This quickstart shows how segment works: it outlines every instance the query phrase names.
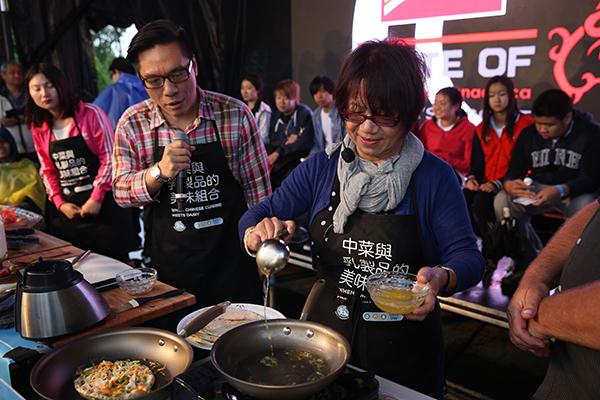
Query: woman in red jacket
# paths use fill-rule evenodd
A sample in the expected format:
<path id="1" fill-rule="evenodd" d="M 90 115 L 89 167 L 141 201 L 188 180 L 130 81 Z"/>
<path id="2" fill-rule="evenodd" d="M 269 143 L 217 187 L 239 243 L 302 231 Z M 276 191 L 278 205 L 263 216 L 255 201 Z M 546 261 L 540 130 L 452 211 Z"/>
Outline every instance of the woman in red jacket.
<path id="1" fill-rule="evenodd" d="M 465 195 L 470 208 L 474 226 L 479 236 L 483 238 L 485 247 L 485 238 L 490 226 L 496 221 L 493 205 L 495 195 L 502 189 L 502 180 L 507 172 L 514 145 L 522 130 L 533 122 L 533 118 L 519 111 L 512 81 L 507 76 L 495 76 L 490 79 L 486 86 L 483 107 L 483 120 L 477 127 L 472 147 L 471 172 L 465 183 Z M 484 278 L 484 285 L 489 285 L 492 273 L 496 266 L 497 260 L 487 260 Z"/>
<path id="2" fill-rule="evenodd" d="M 461 108 L 462 96 L 456 88 L 446 87 L 437 92 L 433 106 L 434 118 L 425 121 L 418 134 L 426 149 L 449 163 L 462 177 L 467 176 L 471 168 L 471 162 L 472 144 L 475 133 L 475 126 L 469 121 Z"/>
<path id="3" fill-rule="evenodd" d="M 114 133 L 106 114 L 97 106 L 79 101 L 73 94 L 66 80 L 59 69 L 49 64 L 37 64 L 30 68 L 26 77 L 27 92 L 25 118 L 30 125 L 35 147 L 41 166 L 40 170 L 51 204 L 47 214 L 49 228 L 52 233 L 72 243 L 78 247 L 126 261 L 136 239 L 129 210 L 118 207 L 113 197 L 111 189 L 112 173 L 111 158 L 114 141 Z"/>

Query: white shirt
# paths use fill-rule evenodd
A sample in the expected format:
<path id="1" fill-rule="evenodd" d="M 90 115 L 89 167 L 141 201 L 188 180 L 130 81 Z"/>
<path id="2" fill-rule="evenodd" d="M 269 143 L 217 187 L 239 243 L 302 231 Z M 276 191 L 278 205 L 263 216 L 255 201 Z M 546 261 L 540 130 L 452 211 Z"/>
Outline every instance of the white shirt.
<path id="1" fill-rule="evenodd" d="M 63 140 L 68 138 L 69 130 L 69 125 L 68 125 L 64 127 L 59 129 L 60 128 L 53 128 L 52 130 L 55 136 L 56 140 Z"/>
<path id="2" fill-rule="evenodd" d="M 490 124 L 492 128 L 496 133 L 499 139 L 500 138 L 501 138 L 503 130 L 504 130 L 505 126 L 498 126 L 495 121 L 494 116 L 490 117 Z"/>
<path id="3" fill-rule="evenodd" d="M 332 134 L 332 127 L 330 113 L 326 112 L 322 109 L 321 110 L 321 122 L 324 135 L 325 142 L 325 146 L 331 145 L 333 141 Z"/>

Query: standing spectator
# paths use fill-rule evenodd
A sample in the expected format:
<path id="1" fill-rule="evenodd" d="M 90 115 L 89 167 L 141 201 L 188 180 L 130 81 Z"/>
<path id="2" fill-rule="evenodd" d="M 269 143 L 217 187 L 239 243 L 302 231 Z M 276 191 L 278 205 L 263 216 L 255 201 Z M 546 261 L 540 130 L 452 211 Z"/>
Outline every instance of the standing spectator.
<path id="1" fill-rule="evenodd" d="M 263 99 L 262 91 L 263 89 L 263 83 L 259 76 L 252 74 L 248 74 L 242 77 L 240 92 L 243 100 L 251 110 L 256 120 L 261 139 L 265 145 L 268 144 L 269 138 L 269 130 L 272 112 L 271 108 Z"/>
<path id="2" fill-rule="evenodd" d="M 226 300 L 241 302 L 261 302 L 261 287 L 255 261 L 243 251 L 238 241 L 234 240 L 238 221 L 249 205 L 254 205 L 270 194 L 267 157 L 250 110 L 242 102 L 222 94 L 203 90 L 196 84 L 197 62 L 184 29 L 169 20 L 156 20 L 142 27 L 132 40 L 128 50 L 128 58 L 136 67 L 151 98 L 128 109 L 120 120 L 116 130 L 116 142 L 113 157 L 114 172 L 113 185 L 117 201 L 124 207 L 147 205 L 151 207 L 152 224 L 151 263 L 158 270 L 161 281 L 186 289 L 197 296 L 196 306 L 206 306 Z M 187 172 L 184 211 L 175 206 L 176 185 L 173 179 L 181 171 Z M 176 135 L 186 135 L 190 142 L 175 139 Z"/>
<path id="3" fill-rule="evenodd" d="M 494 210 L 494 198 L 502 188 L 502 181 L 508 169 L 514 145 L 522 130 L 534 121 L 531 117 L 520 112 L 514 93 L 514 86 L 511 80 L 505 76 L 495 76 L 490 79 L 486 86 L 483 108 L 483 121 L 477 126 L 476 135 L 473 140 L 471 166 L 471 173 L 467 178 L 464 191 L 471 213 L 472 222 L 478 235 L 483 239 L 484 255 L 486 259 L 486 269 L 483 280 L 485 286 L 489 285 L 494 271 L 499 260 L 491 256 L 487 250 L 491 246 L 492 241 L 487 237 L 490 232 L 490 228 L 496 221 Z"/>
<path id="4" fill-rule="evenodd" d="M 433 153 L 447 162 L 463 177 L 467 176 L 471 168 L 471 161 L 472 145 L 475 134 L 475 127 L 468 119 L 465 112 L 461 109 L 462 97 L 459 91 L 453 87 L 446 87 L 437 92 L 433 106 L 434 117 L 424 122 L 419 132 L 419 136 L 427 150 Z"/>
<path id="5" fill-rule="evenodd" d="M 136 75 L 135 69 L 129 63 L 125 58 L 119 57 L 113 60 L 109 67 L 113 83 L 100 93 L 98 97 L 94 100 L 94 104 L 103 109 L 107 115 L 114 130 L 120 117 L 127 108 L 148 98 L 148 96 L 140 80 Z"/>
<path id="6" fill-rule="evenodd" d="M 572 102 L 568 95 L 559 89 L 551 89 L 540 94 L 534 102 L 532 111 L 534 116 L 535 124 L 524 130 L 515 145 L 504 187 L 505 191 L 500 193 L 493 202 L 497 217 L 501 215 L 503 208 L 509 208 L 512 216 L 518 220 L 521 237 L 525 239 L 522 244 L 522 259 L 517 262 L 518 271 L 503 280 L 503 287 L 514 290 L 526 266 L 537 256 L 537 248 L 534 244 L 540 240 L 530 226 L 531 216 L 542 214 L 549 211 L 560 211 L 567 217 L 571 217 L 581 208 L 595 199 L 600 188 L 600 127 L 591 120 L 589 116 L 574 110 Z M 529 205 L 523 205 L 520 200 L 532 199 L 533 203 Z M 523 180 L 527 175 L 534 183 L 528 184 Z"/>
<path id="7" fill-rule="evenodd" d="M 25 91 L 24 84 L 24 75 L 22 65 L 15 60 L 4 62 L 0 68 L 0 74 L 5 84 L 0 90 L 0 120 L 3 127 L 7 128 L 13 137 L 17 146 L 16 150 L 19 154 L 28 158 L 36 164 L 39 162 L 36 154 L 32 136 L 24 120 Z"/>
<path id="8" fill-rule="evenodd" d="M 35 145 L 41 164 L 41 173 L 49 199 L 56 208 L 50 208 L 47 216 L 50 231 L 78 247 L 126 261 L 132 248 L 135 234 L 132 228 L 130 211 L 117 207 L 111 191 L 111 156 L 114 140 L 114 134 L 105 113 L 99 107 L 79 101 L 73 94 L 60 70 L 50 64 L 37 64 L 30 68 L 25 79 L 28 88 L 25 112 L 26 121 L 30 123 Z"/>
<path id="9" fill-rule="evenodd" d="M 274 91 L 277 110 L 272 116 L 269 134 L 269 142 L 266 147 L 268 155 L 271 183 L 273 188 L 280 186 L 282 182 L 296 166 L 300 164 L 302 158 L 308 155 L 313 145 L 314 131 L 311 110 L 305 105 L 300 103 L 300 88 L 298 83 L 292 80 L 283 80 L 277 84 Z"/>
<path id="10" fill-rule="evenodd" d="M 314 127 L 314 144 L 310 154 L 313 154 L 322 151 L 329 145 L 340 142 L 343 138 L 344 132 L 344 125 L 336 106 L 334 97 L 335 89 L 334 82 L 328 77 L 320 74 L 311 81 L 309 89 L 312 96 L 317 106 L 312 112 L 312 116 Z"/>

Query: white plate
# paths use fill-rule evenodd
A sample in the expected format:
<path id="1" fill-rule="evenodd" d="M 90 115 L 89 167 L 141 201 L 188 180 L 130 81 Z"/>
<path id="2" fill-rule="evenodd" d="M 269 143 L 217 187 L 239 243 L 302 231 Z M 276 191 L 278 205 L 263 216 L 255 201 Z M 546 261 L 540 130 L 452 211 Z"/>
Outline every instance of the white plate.
<path id="1" fill-rule="evenodd" d="M 232 303 L 228 308 L 237 308 L 254 312 L 262 316 L 264 315 L 264 310 L 262 305 L 242 303 Z M 178 323 L 177 327 L 177 331 L 180 331 L 181 329 L 189 320 L 210 307 L 205 307 L 191 313 L 186 316 Z M 268 320 L 275 319 L 285 319 L 285 316 L 280 312 L 270 307 L 266 307 L 266 316 Z M 203 349 L 207 350 L 211 350 L 212 345 L 208 345 L 196 342 L 192 340 L 188 337 L 186 339 L 192 346 Z M 230 328 L 233 329 L 234 327 Z"/>
<path id="2" fill-rule="evenodd" d="M 91 253 L 86 258 L 76 265 L 75 269 L 80 272 L 87 281 L 92 284 L 115 278 L 118 273 L 128 269 L 132 269 L 132 267 L 120 261 L 95 253 Z M 74 257 L 68 260 L 72 261 Z"/>

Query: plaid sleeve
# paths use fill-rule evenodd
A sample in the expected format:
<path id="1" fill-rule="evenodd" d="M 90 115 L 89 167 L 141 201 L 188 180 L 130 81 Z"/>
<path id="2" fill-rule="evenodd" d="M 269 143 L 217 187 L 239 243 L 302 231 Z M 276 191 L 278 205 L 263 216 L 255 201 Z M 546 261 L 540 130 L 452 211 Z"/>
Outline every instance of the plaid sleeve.
<path id="1" fill-rule="evenodd" d="M 135 207 L 147 204 L 153 201 L 147 189 L 145 181 L 146 169 L 141 166 L 139 149 L 136 149 L 135 143 L 144 143 L 141 139 L 136 137 L 136 133 L 141 130 L 136 128 L 137 124 L 134 117 L 128 119 L 123 118 L 119 121 L 115 133 L 115 143 L 112 157 L 113 169 L 113 177 L 112 184 L 115 201 L 122 207 Z"/>
<path id="2" fill-rule="evenodd" d="M 263 199 L 271 194 L 271 187 L 268 170 L 267 154 L 259 134 L 255 120 L 251 115 L 251 111 L 244 106 L 240 126 L 239 150 L 240 158 L 240 177 L 244 191 L 245 199 L 249 207 L 258 203 Z"/>

